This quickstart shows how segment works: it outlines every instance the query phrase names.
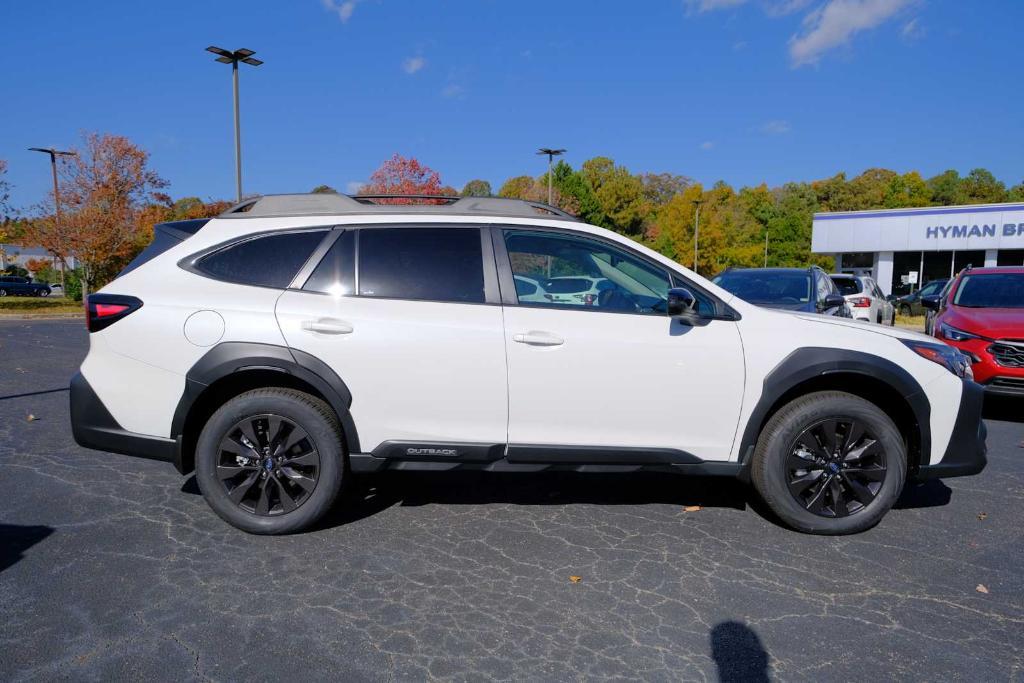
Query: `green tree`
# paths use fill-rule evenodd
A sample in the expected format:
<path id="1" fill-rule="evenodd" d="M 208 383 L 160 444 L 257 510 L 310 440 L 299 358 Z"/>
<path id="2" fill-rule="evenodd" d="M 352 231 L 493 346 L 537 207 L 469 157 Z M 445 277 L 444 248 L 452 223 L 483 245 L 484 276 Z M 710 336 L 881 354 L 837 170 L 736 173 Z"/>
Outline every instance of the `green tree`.
<path id="1" fill-rule="evenodd" d="M 492 187 L 488 181 L 480 179 L 475 179 L 467 182 L 462 191 L 460 196 L 467 197 L 488 197 L 492 196 Z"/>
<path id="2" fill-rule="evenodd" d="M 957 171 L 951 169 L 928 179 L 927 184 L 931 194 L 932 203 L 936 205 L 956 205 L 968 203 L 964 193 L 960 177 Z"/>
<path id="3" fill-rule="evenodd" d="M 517 199 L 527 199 L 535 183 L 534 178 L 526 175 L 511 178 L 505 181 L 499 190 L 498 197 Z"/>
<path id="4" fill-rule="evenodd" d="M 324 193 L 337 193 L 337 190 L 328 185 L 322 184 L 315 187 L 310 192 L 320 194 Z"/>
<path id="5" fill-rule="evenodd" d="M 593 189 L 599 209 L 604 219 L 601 225 L 626 235 L 637 236 L 642 235 L 644 222 L 648 212 L 641 181 L 624 167 L 615 165 L 613 161 L 606 157 L 596 157 L 585 162 L 582 167 L 583 176 Z"/>
<path id="6" fill-rule="evenodd" d="M 977 168 L 970 171 L 968 175 L 964 177 L 961 183 L 964 196 L 969 204 L 980 203 L 997 203 L 1005 201 L 1006 195 L 1006 187 L 1001 181 L 997 180 L 991 172 L 983 168 Z"/>

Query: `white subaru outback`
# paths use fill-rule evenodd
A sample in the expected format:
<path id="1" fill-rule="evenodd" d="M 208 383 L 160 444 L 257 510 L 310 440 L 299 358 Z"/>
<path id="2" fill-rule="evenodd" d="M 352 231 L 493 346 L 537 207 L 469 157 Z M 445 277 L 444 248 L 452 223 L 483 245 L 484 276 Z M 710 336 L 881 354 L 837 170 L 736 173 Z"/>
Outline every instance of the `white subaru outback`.
<path id="1" fill-rule="evenodd" d="M 329 510 L 350 474 L 388 469 L 623 472 L 640 469 L 749 479 L 775 514 L 794 529 L 821 534 L 852 533 L 872 526 L 891 508 L 908 478 L 974 475 L 986 465 L 981 393 L 961 352 L 922 335 L 829 317 L 769 310 L 750 305 L 676 263 L 620 235 L 586 224 L 545 205 L 497 198 L 453 198 L 395 205 L 385 198 L 319 194 L 267 196 L 243 202 L 214 219 L 158 224 L 153 242 L 117 279 L 88 299 L 89 352 L 70 388 L 74 438 L 85 447 L 169 461 L 183 474 L 195 470 L 199 486 L 213 510 L 236 528 L 273 535 L 307 528 Z M 610 281 L 588 307 L 517 295 L 516 277 L 539 281 L 569 275 Z"/>

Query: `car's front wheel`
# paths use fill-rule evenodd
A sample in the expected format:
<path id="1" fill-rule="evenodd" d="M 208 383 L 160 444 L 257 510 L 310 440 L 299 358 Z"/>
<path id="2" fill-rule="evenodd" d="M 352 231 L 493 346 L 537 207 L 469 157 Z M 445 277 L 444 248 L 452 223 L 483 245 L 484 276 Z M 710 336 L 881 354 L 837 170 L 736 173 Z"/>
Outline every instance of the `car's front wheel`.
<path id="1" fill-rule="evenodd" d="M 255 534 L 283 534 L 302 530 L 317 522 L 332 506 L 341 488 L 344 475 L 344 454 L 338 422 L 328 405 L 316 397 L 290 389 L 271 388 L 246 392 L 227 402 L 211 416 L 200 435 L 196 449 L 196 468 L 199 487 L 208 503 L 218 515 L 237 528 Z"/>
<path id="2" fill-rule="evenodd" d="M 752 465 L 753 482 L 764 501 L 783 522 L 800 531 L 819 534 L 843 534 L 859 532 L 876 524 L 893 506 L 905 482 L 907 467 L 906 449 L 902 436 L 890 418 L 879 408 L 865 399 L 844 392 L 824 391 L 805 395 L 784 406 L 768 421 L 758 440 Z"/>

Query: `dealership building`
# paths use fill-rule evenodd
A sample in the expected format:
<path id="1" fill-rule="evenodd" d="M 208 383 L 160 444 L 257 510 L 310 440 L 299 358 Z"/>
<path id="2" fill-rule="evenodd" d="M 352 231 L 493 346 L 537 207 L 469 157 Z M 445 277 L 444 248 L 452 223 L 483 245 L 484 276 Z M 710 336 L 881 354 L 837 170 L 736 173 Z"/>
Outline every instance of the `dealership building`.
<path id="1" fill-rule="evenodd" d="M 965 267 L 1024 265 L 1024 203 L 998 204 L 819 213 L 813 218 L 812 249 L 813 253 L 834 255 L 835 271 L 872 276 L 886 294 L 906 294 L 934 279 L 948 278 Z"/>

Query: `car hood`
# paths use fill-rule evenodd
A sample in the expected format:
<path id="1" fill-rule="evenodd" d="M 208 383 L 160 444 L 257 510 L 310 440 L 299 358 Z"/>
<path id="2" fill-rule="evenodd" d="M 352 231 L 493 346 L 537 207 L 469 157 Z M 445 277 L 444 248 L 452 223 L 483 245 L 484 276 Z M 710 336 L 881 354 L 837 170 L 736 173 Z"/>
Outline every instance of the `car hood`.
<path id="1" fill-rule="evenodd" d="M 795 312 L 788 312 L 778 311 L 777 315 L 793 316 L 806 321 L 814 323 L 832 325 L 870 334 L 878 334 L 898 339 L 914 340 L 932 343 L 942 343 L 936 339 L 925 334 L 904 329 L 833 316 Z"/>
<path id="2" fill-rule="evenodd" d="M 995 339 L 1003 338 L 1024 339 L 1024 308 L 973 308 L 952 306 L 943 317 L 942 321 L 952 326 L 962 330 Z"/>

